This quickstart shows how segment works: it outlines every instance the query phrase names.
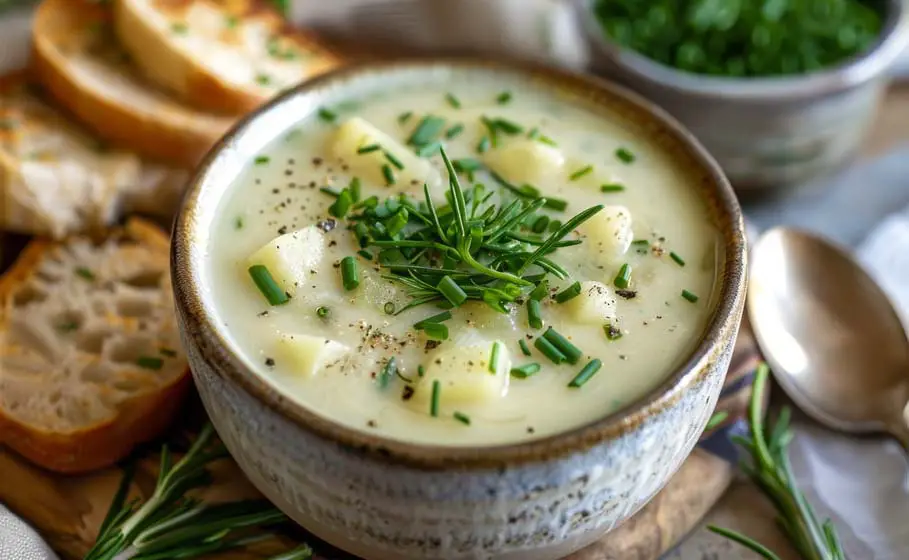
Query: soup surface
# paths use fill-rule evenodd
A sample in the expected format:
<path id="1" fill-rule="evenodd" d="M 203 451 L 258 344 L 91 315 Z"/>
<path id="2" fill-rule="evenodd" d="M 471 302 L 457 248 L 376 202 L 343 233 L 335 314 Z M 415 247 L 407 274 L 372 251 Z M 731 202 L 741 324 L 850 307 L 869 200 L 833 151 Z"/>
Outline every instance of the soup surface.
<path id="1" fill-rule="evenodd" d="M 210 243 L 208 269 L 219 320 L 254 371 L 314 412 L 360 430 L 410 442 L 457 446 L 509 443 L 546 436 L 594 421 L 650 391 L 688 357 L 702 335 L 714 305 L 720 242 L 692 175 L 629 120 L 555 91 L 534 91 L 506 76 L 491 80 L 428 81 L 424 86 L 371 92 L 326 106 L 260 153 L 236 181 L 222 205 Z M 452 160 L 453 184 L 441 150 Z"/>

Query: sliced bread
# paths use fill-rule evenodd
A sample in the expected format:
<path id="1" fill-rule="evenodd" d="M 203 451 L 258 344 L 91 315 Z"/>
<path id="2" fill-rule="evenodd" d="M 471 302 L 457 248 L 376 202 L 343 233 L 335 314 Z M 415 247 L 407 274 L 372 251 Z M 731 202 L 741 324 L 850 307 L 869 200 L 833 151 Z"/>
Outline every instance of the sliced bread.
<path id="1" fill-rule="evenodd" d="M 183 0 L 178 2 L 157 0 L 114 0 L 114 19 L 117 36 L 137 67 L 152 81 L 168 89 L 189 103 L 204 110 L 236 114 L 243 114 L 257 107 L 280 91 L 336 66 L 337 59 L 304 33 L 288 29 L 282 17 L 264 0 Z"/>
<path id="2" fill-rule="evenodd" d="M 168 239 L 162 229 L 136 218 L 121 228 L 109 231 L 101 241 L 76 236 L 61 242 L 32 241 L 0 282 L 0 441 L 40 466 L 59 472 L 83 472 L 108 465 L 126 456 L 135 445 L 157 436 L 173 419 L 190 384 L 186 359 L 181 349 L 173 306 L 169 274 Z"/>
<path id="3" fill-rule="evenodd" d="M 183 103 L 170 94 L 158 89 L 139 76 L 114 37 L 111 21 L 111 12 L 105 3 L 86 0 L 44 0 L 36 11 L 33 26 L 33 67 L 38 79 L 62 105 L 105 140 L 117 146 L 135 151 L 142 156 L 154 158 L 183 167 L 192 167 L 227 130 L 233 123 L 233 118 L 202 111 Z"/>

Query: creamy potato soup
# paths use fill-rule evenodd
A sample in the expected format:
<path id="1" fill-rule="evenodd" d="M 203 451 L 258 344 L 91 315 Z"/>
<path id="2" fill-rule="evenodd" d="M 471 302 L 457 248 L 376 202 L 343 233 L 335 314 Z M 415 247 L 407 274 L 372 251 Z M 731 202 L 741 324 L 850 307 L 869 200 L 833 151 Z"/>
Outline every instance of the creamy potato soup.
<path id="1" fill-rule="evenodd" d="M 706 326 L 715 298 L 720 238 L 697 194 L 696 178 L 627 120 L 558 94 L 475 81 L 373 94 L 326 107 L 259 154 L 231 188 L 211 238 L 209 272 L 218 313 L 234 343 L 259 374 L 306 407 L 337 422 L 381 436 L 418 443 L 461 446 L 509 443 L 546 436 L 594 421 L 650 391 L 693 351 Z"/>

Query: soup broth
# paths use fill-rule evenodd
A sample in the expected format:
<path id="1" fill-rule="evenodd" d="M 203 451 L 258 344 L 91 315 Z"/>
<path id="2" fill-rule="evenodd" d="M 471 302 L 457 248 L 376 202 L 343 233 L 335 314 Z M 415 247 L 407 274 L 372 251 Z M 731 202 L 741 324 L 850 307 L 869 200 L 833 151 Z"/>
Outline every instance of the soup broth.
<path id="1" fill-rule="evenodd" d="M 558 433 L 599 419 L 653 389 L 692 353 L 713 310 L 721 244 L 698 190 L 698 178 L 629 119 L 552 91 L 531 91 L 505 79 L 442 83 L 371 94 L 321 109 L 257 156 L 231 187 L 211 238 L 209 272 L 219 316 L 235 345 L 257 373 L 309 409 L 355 429 L 408 442 L 461 446 L 512 443 Z M 440 147 L 450 159 L 458 185 L 453 186 Z M 578 225 L 570 220 L 590 208 L 591 216 Z M 552 235 L 559 239 L 553 246 L 542 246 Z"/>

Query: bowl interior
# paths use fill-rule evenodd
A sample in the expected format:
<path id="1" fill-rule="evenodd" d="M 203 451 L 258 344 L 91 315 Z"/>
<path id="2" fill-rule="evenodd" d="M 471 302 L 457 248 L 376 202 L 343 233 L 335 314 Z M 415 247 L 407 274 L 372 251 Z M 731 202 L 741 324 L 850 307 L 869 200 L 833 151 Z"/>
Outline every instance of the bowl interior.
<path id="1" fill-rule="evenodd" d="M 651 413 L 674 401 L 695 379 L 696 366 L 704 361 L 737 320 L 744 289 L 745 243 L 740 209 L 729 184 L 713 160 L 689 133 L 662 111 L 621 88 L 594 79 L 525 63 L 484 62 L 469 59 L 390 61 L 343 68 L 306 83 L 286 93 L 240 122 L 209 154 L 192 181 L 175 225 L 172 258 L 175 295 L 187 336 L 199 346 L 210 366 L 304 429 L 361 450 L 424 467 L 500 465 L 542 459 L 583 449 L 633 428 Z M 517 444 L 472 448 L 421 445 L 401 442 L 347 428 L 314 413 L 280 393 L 268 380 L 258 375 L 234 347 L 230 334 L 224 331 L 212 296 L 207 254 L 214 223 L 225 194 L 256 155 L 276 139 L 283 137 L 318 109 L 365 95 L 406 87 L 416 87 L 482 79 L 488 81 L 491 77 L 508 82 L 510 88 L 546 88 L 557 97 L 601 113 L 627 120 L 693 174 L 724 246 L 718 264 L 719 283 L 714 310 L 703 338 L 692 354 L 653 391 L 614 414 L 561 434 Z"/>

